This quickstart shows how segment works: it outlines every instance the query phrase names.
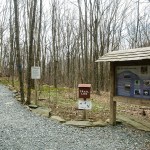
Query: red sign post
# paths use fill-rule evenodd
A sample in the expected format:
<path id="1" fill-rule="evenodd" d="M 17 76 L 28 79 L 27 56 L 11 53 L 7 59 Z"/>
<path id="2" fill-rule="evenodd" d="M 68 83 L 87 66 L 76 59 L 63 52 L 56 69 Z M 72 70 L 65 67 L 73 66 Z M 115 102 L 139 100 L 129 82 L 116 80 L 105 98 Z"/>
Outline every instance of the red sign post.
<path id="1" fill-rule="evenodd" d="M 91 84 L 80 84 L 78 85 L 79 91 L 79 98 L 83 98 L 84 100 L 85 102 L 87 98 L 90 98 L 90 94 Z M 86 120 L 86 110 L 84 110 L 83 113 L 83 119 Z"/>

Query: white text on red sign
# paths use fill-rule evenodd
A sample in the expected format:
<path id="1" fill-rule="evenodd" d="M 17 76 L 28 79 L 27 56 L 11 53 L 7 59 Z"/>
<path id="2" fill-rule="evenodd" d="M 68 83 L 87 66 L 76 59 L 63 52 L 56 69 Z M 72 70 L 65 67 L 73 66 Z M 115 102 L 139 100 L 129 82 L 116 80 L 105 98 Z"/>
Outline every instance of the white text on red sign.
<path id="1" fill-rule="evenodd" d="M 88 95 L 89 91 L 81 90 L 80 89 L 80 94 L 83 95 Z"/>

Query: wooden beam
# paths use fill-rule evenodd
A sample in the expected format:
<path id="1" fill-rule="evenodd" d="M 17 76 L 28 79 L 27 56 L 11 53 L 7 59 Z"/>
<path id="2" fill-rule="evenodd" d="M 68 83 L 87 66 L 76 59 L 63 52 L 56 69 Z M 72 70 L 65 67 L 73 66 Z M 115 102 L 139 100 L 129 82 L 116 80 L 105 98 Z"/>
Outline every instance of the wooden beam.
<path id="1" fill-rule="evenodd" d="M 143 106 L 149 106 L 150 108 L 150 100 L 148 100 L 137 98 L 126 97 L 120 96 L 114 96 L 113 99 L 113 101 L 120 102 L 128 104 L 131 104 Z"/>
<path id="2" fill-rule="evenodd" d="M 112 125 L 116 125 L 116 101 L 113 101 L 113 98 L 115 94 L 115 68 L 113 63 L 111 61 L 110 66 L 110 122 Z"/>

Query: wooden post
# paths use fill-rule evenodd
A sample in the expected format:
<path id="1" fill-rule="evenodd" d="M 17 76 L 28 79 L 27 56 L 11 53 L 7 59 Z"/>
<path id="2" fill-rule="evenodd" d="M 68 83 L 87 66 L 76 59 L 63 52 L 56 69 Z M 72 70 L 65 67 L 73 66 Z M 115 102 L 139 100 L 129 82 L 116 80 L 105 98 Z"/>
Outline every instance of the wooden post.
<path id="1" fill-rule="evenodd" d="M 116 101 L 113 101 L 113 97 L 115 93 L 115 67 L 113 63 L 114 62 L 110 62 L 110 122 L 112 125 L 116 125 Z"/>
<path id="2" fill-rule="evenodd" d="M 38 94 L 37 93 L 37 80 L 35 78 L 34 82 L 35 80 L 35 105 L 37 105 Z"/>
<path id="3" fill-rule="evenodd" d="M 87 117 L 86 110 L 85 108 L 83 111 L 83 120 L 86 120 Z M 84 101 L 86 101 L 86 98 L 84 98 Z"/>

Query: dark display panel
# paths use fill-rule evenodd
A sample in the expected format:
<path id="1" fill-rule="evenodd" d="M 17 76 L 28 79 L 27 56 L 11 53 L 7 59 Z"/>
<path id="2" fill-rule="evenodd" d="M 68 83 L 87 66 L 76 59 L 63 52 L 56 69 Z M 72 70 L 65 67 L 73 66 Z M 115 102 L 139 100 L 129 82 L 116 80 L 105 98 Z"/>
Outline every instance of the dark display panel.
<path id="1" fill-rule="evenodd" d="M 116 94 L 119 96 L 123 96 L 139 98 L 148 99 L 150 100 L 150 67 L 149 65 L 145 65 L 143 66 L 120 66 L 116 67 Z"/>

